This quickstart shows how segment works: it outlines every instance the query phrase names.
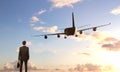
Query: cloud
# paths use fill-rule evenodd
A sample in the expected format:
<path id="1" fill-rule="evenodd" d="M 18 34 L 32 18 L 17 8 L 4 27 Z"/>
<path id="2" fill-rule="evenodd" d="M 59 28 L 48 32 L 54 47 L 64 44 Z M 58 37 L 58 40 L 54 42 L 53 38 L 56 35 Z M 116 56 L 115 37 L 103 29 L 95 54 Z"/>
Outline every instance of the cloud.
<path id="1" fill-rule="evenodd" d="M 37 72 L 35 71 L 39 72 L 37 71 L 41 72 L 39 71 L 44 72 L 116 72 L 114 66 L 112 65 L 98 65 L 90 63 L 82 64 L 78 64 L 73 67 L 69 67 L 65 69 L 59 68 L 55 69 L 57 68 L 49 69 L 43 69 L 37 68 L 37 66 L 34 66 L 36 65 L 30 62 L 28 64 L 28 70 L 31 72 Z M 0 71 L 5 72 L 16 72 L 20 70 L 17 68 L 16 67 L 17 61 L 13 61 L 15 62 L 9 62 L 5 64 L 3 69 Z M 67 66 L 66 64 L 65 68 Z"/>
<path id="2" fill-rule="evenodd" d="M 96 65 L 88 63 L 89 64 L 80 65 L 79 63 L 74 69 L 75 71 L 82 72 L 86 72 L 84 71 L 89 72 L 101 72 L 101 66 Z"/>
<path id="3" fill-rule="evenodd" d="M 109 51 L 120 51 L 120 40 L 114 37 L 107 32 L 101 31 L 97 32 L 96 32 L 89 34 L 87 33 L 86 35 L 85 33 L 77 37 L 75 37 L 73 38 L 77 41 L 80 41 L 85 39 L 86 40 L 90 40 L 91 42 L 92 43 L 88 46 L 86 47 L 91 48 L 104 49 L 108 50 Z M 78 54 L 79 54 L 79 53 L 78 52 Z"/>
<path id="4" fill-rule="evenodd" d="M 103 48 L 107 50 L 114 51 L 119 51 L 120 49 L 120 41 L 115 42 L 106 44 L 103 44 L 102 47 Z"/>
<path id="5" fill-rule="evenodd" d="M 14 62 L 8 62 L 4 64 L 2 71 L 18 71 L 20 69 L 18 68 L 17 67 L 17 61 L 12 61 Z M 28 70 L 39 70 L 41 68 L 39 68 L 34 64 L 32 62 L 28 62 Z M 24 65 L 24 64 L 23 63 L 23 65 Z M 24 69 L 24 68 L 23 67 L 23 69 Z"/>
<path id="6" fill-rule="evenodd" d="M 72 55 L 78 55 L 76 56 L 80 55 L 91 56 L 91 53 L 83 52 L 79 51 L 77 52 L 73 52 Z"/>
<path id="7" fill-rule="evenodd" d="M 16 48 L 16 52 L 19 53 L 19 48 L 20 47 Z"/>
<path id="8" fill-rule="evenodd" d="M 95 43 L 99 45 L 99 47 L 100 45 L 102 49 L 105 49 L 109 51 L 119 51 L 120 49 L 120 40 L 114 37 L 108 33 L 106 32 L 98 32 L 96 33 L 95 33 L 91 36 L 93 37 L 92 40 L 97 40 Z"/>
<path id="9" fill-rule="evenodd" d="M 94 32 L 92 35 L 92 37 L 96 39 L 101 41 L 102 40 L 108 37 L 110 37 L 110 34 L 106 33 L 108 32 L 101 31 L 97 31 L 99 32 Z"/>
<path id="10" fill-rule="evenodd" d="M 27 41 L 26 44 L 28 46 L 32 45 L 32 42 L 31 41 Z"/>
<path id="11" fill-rule="evenodd" d="M 114 37 L 108 33 L 104 32 L 99 32 L 92 35 L 93 39 L 92 37 L 93 40 L 98 40 L 94 43 L 97 43 L 94 45 L 99 44 L 97 45 L 101 46 L 102 49 L 105 49 L 109 51 L 119 51 L 120 49 L 120 40 Z"/>
<path id="12" fill-rule="evenodd" d="M 40 24 L 46 24 L 46 22 L 45 22 L 41 20 L 40 19 Z"/>
<path id="13" fill-rule="evenodd" d="M 119 15 L 120 13 L 120 6 L 118 6 L 118 7 L 113 9 L 110 13 L 114 15 Z"/>
<path id="14" fill-rule="evenodd" d="M 13 68 L 11 64 L 12 63 L 8 63 L 7 61 L 6 65 L 5 63 L 3 68 L 6 70 L 12 70 Z"/>
<path id="15" fill-rule="evenodd" d="M 31 70 L 38 70 L 39 69 L 36 65 L 31 62 L 28 62 L 28 69 Z"/>
<path id="16" fill-rule="evenodd" d="M 57 26 L 53 26 L 51 27 L 35 27 L 32 29 L 39 31 L 52 33 L 57 32 L 55 31 L 59 28 Z"/>
<path id="17" fill-rule="evenodd" d="M 40 19 L 36 16 L 34 16 L 31 18 L 31 22 L 38 22 L 39 20 Z"/>
<path id="18" fill-rule="evenodd" d="M 78 41 L 85 40 L 90 40 L 88 39 L 95 41 L 101 41 L 105 38 L 110 36 L 107 32 L 101 31 L 97 31 L 99 32 L 88 33 L 84 33 L 79 35 L 78 33 L 78 37 L 73 37 L 74 39 Z"/>
<path id="19" fill-rule="evenodd" d="M 47 23 L 43 21 L 38 17 L 47 11 L 46 10 L 46 9 L 41 9 L 33 15 L 30 19 L 30 25 L 33 26 L 37 23 L 43 24 Z"/>
<path id="20" fill-rule="evenodd" d="M 88 39 L 91 35 L 86 33 L 80 34 L 77 32 L 78 37 L 77 35 L 77 37 L 73 36 L 71 38 L 77 41 L 80 41 Z"/>
<path id="21" fill-rule="evenodd" d="M 53 5 L 51 6 L 54 8 L 61 8 L 65 6 L 69 7 L 73 7 L 73 4 L 83 1 L 81 0 L 50 0 L 48 1 L 52 2 Z"/>
<path id="22" fill-rule="evenodd" d="M 67 71 L 72 72 L 115 72 L 115 67 L 114 69 L 113 65 L 103 65 L 105 66 L 101 65 L 97 65 L 89 63 L 85 63 L 87 64 L 79 64 L 77 65 L 73 68 L 69 68 L 69 70 Z"/>
<path id="23" fill-rule="evenodd" d="M 39 10 L 37 14 L 40 15 L 46 12 L 46 10 L 45 9 L 41 9 L 40 12 Z"/>
<path id="24" fill-rule="evenodd" d="M 36 24 L 33 23 L 31 23 L 30 26 L 32 27 Z"/>
<path id="25" fill-rule="evenodd" d="M 94 43 L 96 46 L 96 48 L 98 44 L 101 48 L 101 49 L 105 49 L 109 51 L 119 51 L 120 49 L 120 40 L 114 37 L 108 33 L 106 32 L 96 32 L 98 33 L 94 33 L 92 36 L 92 41 L 93 39 Z M 94 47 L 95 47 L 95 46 L 94 45 Z"/>
<path id="26" fill-rule="evenodd" d="M 87 56 L 90 56 L 92 54 L 88 53 L 80 53 Z"/>
<path id="27" fill-rule="evenodd" d="M 102 31 L 97 31 L 99 32 L 88 33 L 90 34 L 86 33 L 88 34 L 84 34 L 87 39 L 92 39 L 90 40 L 94 41 L 101 43 L 104 43 L 114 41 L 115 41 L 119 40 L 113 37 L 112 38 L 112 34 L 111 36 L 108 32 Z"/>
<path id="28" fill-rule="evenodd" d="M 103 42 L 115 42 L 119 40 L 113 37 L 108 37 L 104 39 Z"/>

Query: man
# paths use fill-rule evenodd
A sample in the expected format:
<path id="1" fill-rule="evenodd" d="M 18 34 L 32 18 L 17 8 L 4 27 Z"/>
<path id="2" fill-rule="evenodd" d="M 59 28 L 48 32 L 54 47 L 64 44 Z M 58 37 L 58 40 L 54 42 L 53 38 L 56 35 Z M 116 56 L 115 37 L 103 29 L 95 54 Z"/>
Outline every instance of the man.
<path id="1" fill-rule="evenodd" d="M 24 61 L 25 68 L 25 72 L 27 72 L 27 63 L 29 59 L 29 49 L 26 45 L 26 41 L 24 41 L 22 42 L 23 46 L 19 48 L 19 54 L 18 58 L 20 62 L 20 72 L 22 72 L 22 69 L 23 63 Z"/>

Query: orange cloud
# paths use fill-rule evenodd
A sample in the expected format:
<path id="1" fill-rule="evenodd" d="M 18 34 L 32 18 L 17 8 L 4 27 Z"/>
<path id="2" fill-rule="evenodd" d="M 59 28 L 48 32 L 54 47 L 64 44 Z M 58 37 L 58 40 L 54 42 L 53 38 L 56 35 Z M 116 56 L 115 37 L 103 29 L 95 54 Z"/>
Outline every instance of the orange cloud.
<path id="1" fill-rule="evenodd" d="M 2 72 L 6 72 L 7 71 L 8 72 L 19 71 L 19 68 L 17 68 L 17 61 L 12 61 L 14 62 L 9 62 L 5 63 L 3 67 Z M 36 65 L 31 62 L 28 62 L 28 70 L 39 70 L 39 69 Z"/>
<path id="2" fill-rule="evenodd" d="M 80 41 L 85 39 L 86 40 L 90 40 L 91 41 L 91 45 L 90 45 L 86 47 L 94 48 L 94 47 L 103 49 L 115 51 L 119 51 L 120 49 L 120 40 L 114 37 L 107 32 L 101 31 L 97 32 L 96 32 L 89 34 L 85 34 L 85 33 L 79 36 L 74 38 L 75 40 Z"/>
<path id="3" fill-rule="evenodd" d="M 90 63 L 86 63 L 88 64 L 81 64 L 83 65 L 79 64 L 75 66 L 77 67 L 71 68 L 69 68 L 69 72 L 115 72 L 115 70 L 113 66 L 111 65 L 104 65 L 106 66 L 92 64 Z"/>
<path id="4" fill-rule="evenodd" d="M 103 48 L 107 50 L 114 51 L 119 51 L 120 49 L 120 41 L 115 42 L 106 44 L 103 44 L 102 47 Z"/>
<path id="5" fill-rule="evenodd" d="M 78 64 L 73 67 L 69 67 L 66 69 L 57 68 L 56 70 L 56 68 L 50 69 L 41 69 L 36 67 L 35 64 L 29 62 L 28 65 L 28 69 L 30 72 L 34 72 L 38 71 L 41 72 L 39 71 L 46 72 L 117 72 L 115 71 L 119 72 L 119 70 L 115 70 L 115 67 L 112 65 L 98 65 L 90 63 L 82 64 Z M 1 70 L 1 72 L 15 72 L 20 70 L 17 68 L 16 69 L 16 65 L 17 61 L 13 61 L 15 62 L 10 62 L 4 65 L 4 69 Z"/>

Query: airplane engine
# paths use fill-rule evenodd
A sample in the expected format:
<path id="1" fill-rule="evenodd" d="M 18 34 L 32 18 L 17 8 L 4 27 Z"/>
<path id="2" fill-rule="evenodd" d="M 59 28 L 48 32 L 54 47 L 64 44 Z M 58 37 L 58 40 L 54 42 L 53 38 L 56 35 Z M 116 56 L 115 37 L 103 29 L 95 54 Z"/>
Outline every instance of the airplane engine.
<path id="1" fill-rule="evenodd" d="M 48 38 L 46 34 L 44 37 L 46 40 Z"/>
<path id="2" fill-rule="evenodd" d="M 58 34 L 57 37 L 60 38 L 60 34 Z"/>
<path id="3" fill-rule="evenodd" d="M 97 29 L 97 27 L 95 27 L 94 26 L 93 31 L 96 31 Z"/>
<path id="4" fill-rule="evenodd" d="M 66 37 L 68 36 L 64 36 L 64 39 L 68 38 Z"/>
<path id="5" fill-rule="evenodd" d="M 84 32 L 82 30 L 78 33 L 82 34 Z"/>
<path id="6" fill-rule="evenodd" d="M 75 36 L 76 37 L 78 37 L 77 33 Z"/>

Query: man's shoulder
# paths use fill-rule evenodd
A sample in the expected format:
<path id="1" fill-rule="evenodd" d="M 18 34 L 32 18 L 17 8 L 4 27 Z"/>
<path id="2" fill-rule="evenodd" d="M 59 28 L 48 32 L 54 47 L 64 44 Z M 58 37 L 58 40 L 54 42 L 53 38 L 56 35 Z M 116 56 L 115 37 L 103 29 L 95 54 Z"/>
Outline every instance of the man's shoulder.
<path id="1" fill-rule="evenodd" d="M 26 46 L 21 46 L 20 49 L 25 48 L 30 48 Z"/>

